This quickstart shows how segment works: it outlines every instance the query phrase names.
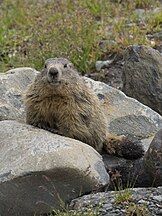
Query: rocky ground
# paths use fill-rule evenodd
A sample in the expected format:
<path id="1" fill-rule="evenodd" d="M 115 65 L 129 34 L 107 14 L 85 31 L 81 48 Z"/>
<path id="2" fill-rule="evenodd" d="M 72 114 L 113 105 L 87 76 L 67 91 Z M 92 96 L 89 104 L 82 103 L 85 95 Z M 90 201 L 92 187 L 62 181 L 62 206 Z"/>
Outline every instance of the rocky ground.
<path id="1" fill-rule="evenodd" d="M 87 215 L 88 211 L 92 208 L 96 210 L 96 215 L 109 216 L 143 216 L 158 216 L 162 215 L 162 187 L 157 187 L 159 188 L 139 188 L 129 189 L 125 191 L 111 191 L 103 193 L 89 194 L 91 195 L 84 196 L 71 202 L 71 207 L 75 209 L 79 208 L 82 213 L 82 215 Z"/>

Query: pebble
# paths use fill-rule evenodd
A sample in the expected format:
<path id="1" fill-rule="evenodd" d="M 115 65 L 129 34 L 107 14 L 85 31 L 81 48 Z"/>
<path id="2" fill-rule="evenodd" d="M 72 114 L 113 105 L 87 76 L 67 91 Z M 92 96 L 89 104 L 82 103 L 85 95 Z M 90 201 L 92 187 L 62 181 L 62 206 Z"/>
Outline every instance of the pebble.
<path id="1" fill-rule="evenodd" d="M 159 196 L 153 196 L 153 199 L 157 201 L 162 202 L 162 195 L 157 195 Z"/>

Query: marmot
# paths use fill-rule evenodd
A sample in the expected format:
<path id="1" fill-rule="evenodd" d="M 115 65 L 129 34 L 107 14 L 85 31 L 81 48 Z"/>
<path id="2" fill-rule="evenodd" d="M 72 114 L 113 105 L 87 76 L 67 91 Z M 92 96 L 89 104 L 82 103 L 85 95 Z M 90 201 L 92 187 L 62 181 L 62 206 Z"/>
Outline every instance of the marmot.
<path id="1" fill-rule="evenodd" d="M 134 143 L 130 141 L 124 136 L 119 136 L 107 133 L 107 128 L 106 119 L 98 98 L 92 89 L 88 88 L 79 74 L 70 61 L 64 58 L 51 58 L 46 61 L 43 70 L 37 76 L 33 83 L 28 87 L 25 96 L 26 122 L 31 125 L 65 136 L 79 140 L 90 145 L 100 153 L 102 153 L 103 149 L 108 153 L 118 155 L 130 159 L 135 159 L 141 157 L 143 154 L 142 144 L 138 143 Z"/>

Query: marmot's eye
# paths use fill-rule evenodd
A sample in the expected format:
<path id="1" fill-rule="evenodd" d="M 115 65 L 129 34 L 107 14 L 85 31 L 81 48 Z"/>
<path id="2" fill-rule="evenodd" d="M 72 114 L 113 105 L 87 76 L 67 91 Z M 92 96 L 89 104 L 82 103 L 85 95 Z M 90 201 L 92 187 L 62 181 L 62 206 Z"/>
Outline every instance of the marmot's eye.
<path id="1" fill-rule="evenodd" d="M 68 66 L 68 64 L 64 64 L 64 68 L 67 68 Z"/>
<path id="2" fill-rule="evenodd" d="M 44 68 L 47 68 L 47 64 L 46 65 L 45 63 Z"/>

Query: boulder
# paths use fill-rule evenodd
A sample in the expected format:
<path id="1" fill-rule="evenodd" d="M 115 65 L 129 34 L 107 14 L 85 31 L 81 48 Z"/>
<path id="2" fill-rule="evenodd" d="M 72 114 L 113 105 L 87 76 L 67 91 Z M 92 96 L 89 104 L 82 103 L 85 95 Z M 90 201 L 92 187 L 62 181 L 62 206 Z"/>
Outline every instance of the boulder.
<path id="1" fill-rule="evenodd" d="M 129 46 L 126 50 L 124 54 L 124 59 L 125 61 L 123 71 L 123 80 L 124 84 L 123 86 L 123 90 L 127 95 L 137 99 L 138 100 L 142 103 L 150 107 L 157 112 L 161 114 L 162 114 L 162 56 L 160 52 L 150 47 L 146 46 L 140 46 L 132 45 L 134 46 Z"/>
<path id="2" fill-rule="evenodd" d="M 10 119 L 15 119 L 20 121 L 24 121 L 25 116 L 24 109 L 22 101 L 22 95 L 26 87 L 33 79 L 37 73 L 38 72 L 34 69 L 25 67 L 26 68 L 19 68 L 10 70 L 6 73 L 2 74 L 1 72 L 0 77 L 0 121 Z"/>
<path id="3" fill-rule="evenodd" d="M 101 156 L 91 147 L 83 143 L 73 139 L 62 137 L 40 129 L 25 124 L 10 120 L 3 121 L 0 121 L 0 215 L 24 216 L 33 216 L 35 212 L 37 215 L 50 212 L 50 208 L 61 208 L 61 203 L 66 203 L 83 194 L 102 188 L 107 185 L 109 181 L 109 177 L 105 169 Z"/>
<path id="4" fill-rule="evenodd" d="M 162 185 L 162 129 L 161 128 L 156 134 L 149 147 L 149 148 L 144 157 L 145 166 L 147 171 L 148 172 L 150 177 L 151 177 L 152 181 L 155 186 L 160 185 Z"/>

